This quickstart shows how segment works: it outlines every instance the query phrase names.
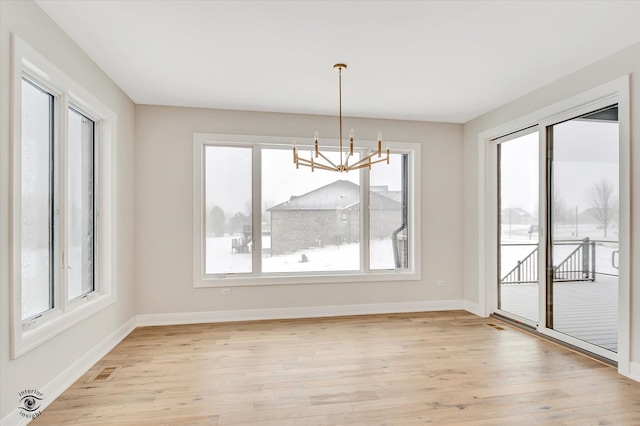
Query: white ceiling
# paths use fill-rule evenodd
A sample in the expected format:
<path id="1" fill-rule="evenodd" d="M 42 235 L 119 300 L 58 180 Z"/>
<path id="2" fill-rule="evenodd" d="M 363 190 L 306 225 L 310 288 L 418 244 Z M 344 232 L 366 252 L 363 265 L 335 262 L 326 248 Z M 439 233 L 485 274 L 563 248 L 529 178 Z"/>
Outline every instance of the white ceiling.
<path id="1" fill-rule="evenodd" d="M 38 0 L 40 6 L 137 104 L 149 104 L 338 115 L 338 78 L 333 63 L 346 62 L 349 68 L 343 73 L 343 113 L 347 116 L 438 121 L 463 123 L 640 40 L 640 1 L 198 1 L 194 1 Z"/>

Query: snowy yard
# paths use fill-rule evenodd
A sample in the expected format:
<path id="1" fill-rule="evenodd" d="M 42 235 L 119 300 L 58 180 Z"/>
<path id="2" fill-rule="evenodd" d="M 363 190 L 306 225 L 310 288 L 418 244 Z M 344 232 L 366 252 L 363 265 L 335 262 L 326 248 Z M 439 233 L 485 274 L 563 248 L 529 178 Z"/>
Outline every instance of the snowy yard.
<path id="1" fill-rule="evenodd" d="M 330 245 L 302 250 L 293 253 L 271 256 L 269 250 L 265 250 L 262 257 L 262 269 L 265 273 L 288 272 L 343 271 L 354 271 L 360 269 L 360 243 L 351 243 L 353 244 Z M 231 253 L 232 239 L 238 236 L 227 236 L 223 237 L 207 237 L 206 258 L 206 273 L 250 273 L 252 266 L 252 253 Z M 371 269 L 394 269 L 393 249 L 390 238 L 388 239 L 371 241 Z M 269 247 L 268 237 L 263 237 L 263 247 Z"/>

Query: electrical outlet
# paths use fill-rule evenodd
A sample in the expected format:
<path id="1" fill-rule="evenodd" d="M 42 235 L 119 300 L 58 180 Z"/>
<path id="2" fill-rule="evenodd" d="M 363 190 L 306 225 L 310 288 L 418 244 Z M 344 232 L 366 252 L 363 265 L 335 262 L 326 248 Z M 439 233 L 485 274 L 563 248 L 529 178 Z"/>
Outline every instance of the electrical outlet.
<path id="1" fill-rule="evenodd" d="M 222 288 L 221 291 L 221 295 L 230 295 L 231 293 L 231 289 L 229 288 Z"/>
<path id="2" fill-rule="evenodd" d="M 446 286 L 446 281 L 444 280 L 438 280 L 437 282 L 437 286 L 439 287 L 443 287 Z"/>

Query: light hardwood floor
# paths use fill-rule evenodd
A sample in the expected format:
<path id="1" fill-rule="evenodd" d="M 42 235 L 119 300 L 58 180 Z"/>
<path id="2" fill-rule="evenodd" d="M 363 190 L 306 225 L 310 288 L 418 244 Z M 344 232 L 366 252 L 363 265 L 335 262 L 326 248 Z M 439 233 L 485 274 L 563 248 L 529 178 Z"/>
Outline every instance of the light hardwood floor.
<path id="1" fill-rule="evenodd" d="M 525 426 L 530 425 L 640 425 L 640 384 L 616 374 L 615 369 L 499 322 L 459 311 L 447 312 L 363 316 L 316 319 L 152 327 L 138 328 L 46 409 L 32 424 L 37 425 L 208 425 L 301 426 L 346 425 L 356 426 L 409 425 Z M 90 382 L 104 367 L 121 367 L 110 381 Z"/>

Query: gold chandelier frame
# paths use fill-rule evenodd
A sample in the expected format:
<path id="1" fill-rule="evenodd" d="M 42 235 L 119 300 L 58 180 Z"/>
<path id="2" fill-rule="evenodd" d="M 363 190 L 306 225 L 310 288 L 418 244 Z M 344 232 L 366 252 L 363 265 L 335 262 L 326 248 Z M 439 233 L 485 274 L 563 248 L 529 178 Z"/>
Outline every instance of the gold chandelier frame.
<path id="1" fill-rule="evenodd" d="M 387 145 L 385 158 L 382 155 L 382 134 L 378 132 L 377 150 L 369 153 L 359 160 L 351 164 L 348 162 L 354 154 L 354 130 L 350 129 L 349 144 L 349 149 L 345 154 L 343 151 L 343 138 L 342 95 L 342 70 L 347 68 L 347 64 L 339 63 L 332 67 L 338 70 L 339 78 L 339 145 L 340 163 L 336 164 L 320 151 L 319 142 L 319 136 L 316 130 L 314 137 L 314 152 L 311 153 L 310 159 L 302 158 L 298 155 L 295 138 L 293 141 L 293 161 L 298 169 L 302 165 L 311 168 L 312 173 L 316 169 L 340 172 L 347 172 L 367 167 L 370 169 L 373 164 L 384 162 L 389 165 L 390 155 L 390 150 Z"/>

